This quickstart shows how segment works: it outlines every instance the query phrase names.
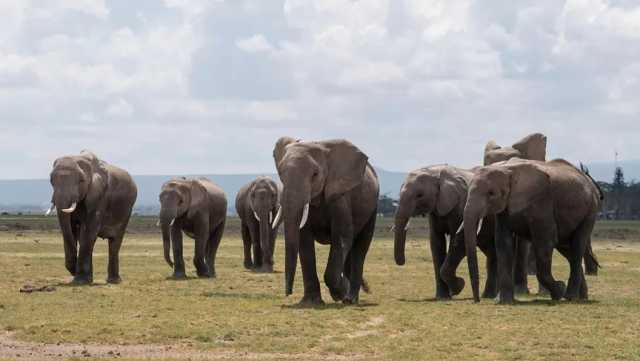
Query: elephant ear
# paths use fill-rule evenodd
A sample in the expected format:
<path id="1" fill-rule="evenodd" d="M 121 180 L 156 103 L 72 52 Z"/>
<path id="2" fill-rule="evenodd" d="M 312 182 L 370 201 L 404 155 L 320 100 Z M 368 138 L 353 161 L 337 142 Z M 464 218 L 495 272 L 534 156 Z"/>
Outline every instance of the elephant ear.
<path id="1" fill-rule="evenodd" d="M 456 174 L 455 170 L 445 168 L 440 172 L 440 176 L 438 197 L 436 205 L 436 211 L 439 216 L 444 216 L 448 214 L 457 207 L 463 207 L 466 201 L 467 189 L 467 181 L 463 176 Z"/>
<path id="2" fill-rule="evenodd" d="M 278 139 L 274 147 L 273 154 L 274 159 L 276 167 L 277 169 L 280 162 L 284 156 L 286 146 L 293 143 L 300 142 L 299 138 L 298 140 L 297 140 L 291 137 L 289 137 L 285 136 Z"/>
<path id="3" fill-rule="evenodd" d="M 517 213 L 525 209 L 536 202 L 550 196 L 550 177 L 546 172 L 534 164 L 524 161 L 511 167 L 510 192 L 508 204 L 510 213 Z"/>
<path id="4" fill-rule="evenodd" d="M 496 143 L 494 140 L 490 140 L 485 146 L 484 151 L 484 165 L 488 165 L 492 162 L 489 158 L 491 152 L 502 148 L 498 145 Z"/>
<path id="5" fill-rule="evenodd" d="M 207 192 L 204 186 L 198 180 L 194 179 L 190 181 L 190 202 L 188 210 L 188 217 L 191 218 L 195 216 L 199 209 L 206 208 Z"/>
<path id="6" fill-rule="evenodd" d="M 346 140 L 332 140 L 330 141 L 321 142 L 322 146 L 328 149 L 327 158 L 327 162 L 328 172 L 325 184 L 324 194 L 327 201 L 330 202 L 359 185 L 362 181 L 365 171 L 367 165 L 368 157 L 354 145 L 350 142 Z"/>
<path id="7" fill-rule="evenodd" d="M 105 166 L 104 162 L 100 161 L 94 153 L 84 150 L 83 150 L 79 159 L 78 164 L 83 171 L 86 177 L 85 181 L 88 183 L 88 188 L 85 203 L 88 210 L 92 210 L 96 209 L 99 202 L 106 192 L 108 184 L 108 172 Z"/>
<path id="8" fill-rule="evenodd" d="M 532 160 L 545 161 L 546 159 L 546 150 L 547 140 L 546 136 L 540 133 L 536 133 L 529 135 L 517 142 L 512 147 L 517 150 L 521 153 L 523 158 Z"/>

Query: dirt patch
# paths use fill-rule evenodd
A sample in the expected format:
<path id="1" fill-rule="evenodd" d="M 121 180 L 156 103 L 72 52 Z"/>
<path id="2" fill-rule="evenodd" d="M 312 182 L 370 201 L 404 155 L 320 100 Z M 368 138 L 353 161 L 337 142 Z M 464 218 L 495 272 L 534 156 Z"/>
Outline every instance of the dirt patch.
<path id="1" fill-rule="evenodd" d="M 66 359 L 72 357 L 119 358 L 139 359 L 143 360 L 152 359 L 175 359 L 208 360 L 241 359 L 253 360 L 258 359 L 294 359 L 317 360 L 340 360 L 371 359 L 372 355 L 354 354 L 343 355 L 333 354 L 323 354 L 301 353 L 296 354 L 282 353 L 258 353 L 226 350 L 220 351 L 216 350 L 208 351 L 195 349 L 189 346 L 180 344 L 168 345 L 149 344 L 143 345 L 111 345 L 89 344 L 70 344 L 66 343 L 50 344 L 31 342 L 27 342 L 16 340 L 12 332 L 0 333 L 0 358 L 19 358 L 24 360 L 57 359 Z"/>

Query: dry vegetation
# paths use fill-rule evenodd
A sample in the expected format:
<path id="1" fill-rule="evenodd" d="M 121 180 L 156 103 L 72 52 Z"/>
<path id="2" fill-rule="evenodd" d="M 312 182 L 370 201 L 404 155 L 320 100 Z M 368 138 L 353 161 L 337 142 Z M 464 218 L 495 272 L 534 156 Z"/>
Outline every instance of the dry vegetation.
<path id="1" fill-rule="evenodd" d="M 293 297 L 284 297 L 282 237 L 277 242 L 276 274 L 256 274 L 242 269 L 241 246 L 235 222 L 231 222 L 218 254 L 216 280 L 174 281 L 165 279 L 172 272 L 162 259 L 160 235 L 149 232 L 153 219 L 136 219 L 121 252 L 121 273 L 124 281 L 120 286 L 106 285 L 106 242 L 98 240 L 94 254 L 94 277 L 98 282 L 92 287 L 73 287 L 66 284 L 71 279 L 64 268 L 61 238 L 57 232 L 47 230 L 49 220 L 0 218 L 0 224 L 10 225 L 9 231 L 0 232 L 0 348 L 0 358 L 41 359 L 53 357 L 89 360 L 101 357 L 191 359 L 426 359 L 477 360 L 496 359 L 595 360 L 640 360 L 640 223 L 627 222 L 598 224 L 595 248 L 603 267 L 600 276 L 589 278 L 591 302 L 585 303 L 552 302 L 545 298 L 527 297 L 514 306 L 498 306 L 488 299 L 473 305 L 468 287 L 458 298 L 448 302 L 433 302 L 433 271 L 426 245 L 424 229 L 416 228 L 409 237 L 407 266 L 399 267 L 393 263 L 393 243 L 387 231 L 388 223 L 382 224 L 367 260 L 365 274 L 372 288 L 372 294 L 362 294 L 360 305 L 347 307 L 332 302 L 324 289 L 325 306 L 313 309 L 301 309 L 292 306 L 301 297 L 302 287 L 299 267 Z M 564 259 L 556 258 L 553 271 L 558 278 L 567 279 L 568 268 Z M 52 292 L 19 293 L 24 284 L 56 287 Z M 318 245 L 319 272 L 323 271 L 328 249 Z M 186 241 L 185 255 L 192 256 L 193 242 Z M 187 270 L 193 277 L 195 273 L 189 257 Z M 530 277 L 531 288 L 536 289 L 535 279 Z M 461 274 L 466 278 L 466 267 L 460 267 Z M 39 230 L 16 230 L 25 227 Z"/>

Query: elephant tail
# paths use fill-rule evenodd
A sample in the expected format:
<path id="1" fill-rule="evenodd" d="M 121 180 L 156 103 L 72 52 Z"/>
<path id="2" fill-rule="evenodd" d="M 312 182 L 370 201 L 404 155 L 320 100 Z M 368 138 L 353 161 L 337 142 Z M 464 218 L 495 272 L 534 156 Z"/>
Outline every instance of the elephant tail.
<path id="1" fill-rule="evenodd" d="M 366 280 L 367 279 L 362 278 L 362 282 L 361 287 L 362 291 L 363 291 L 368 294 L 372 293 L 371 292 L 371 290 L 369 284 Z"/>
<path id="2" fill-rule="evenodd" d="M 589 178 L 594 185 L 598 191 L 599 195 L 599 198 L 601 201 L 604 200 L 604 193 L 601 188 L 597 181 L 596 182 L 592 176 L 591 176 L 588 168 L 581 163 L 580 164 L 580 168 L 583 173 Z"/>

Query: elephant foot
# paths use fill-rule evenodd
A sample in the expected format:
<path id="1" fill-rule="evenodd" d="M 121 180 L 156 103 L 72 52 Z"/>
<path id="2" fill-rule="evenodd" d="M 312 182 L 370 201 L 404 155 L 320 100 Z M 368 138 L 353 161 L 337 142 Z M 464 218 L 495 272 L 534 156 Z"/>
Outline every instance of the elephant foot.
<path id="1" fill-rule="evenodd" d="M 271 265 L 263 264 L 263 265 L 254 269 L 255 272 L 260 273 L 272 273 L 273 271 L 273 266 Z"/>
<path id="2" fill-rule="evenodd" d="M 559 300 L 565 295 L 566 291 L 566 286 L 564 282 L 560 281 L 556 281 L 554 286 L 554 290 L 551 293 L 551 298 L 554 300 Z"/>
<path id="3" fill-rule="evenodd" d="M 305 295 L 297 304 L 298 306 L 303 307 L 310 307 L 317 306 L 325 304 L 324 303 L 319 293 L 316 295 Z"/>
<path id="4" fill-rule="evenodd" d="M 550 293 L 548 289 L 541 284 L 539 284 L 538 289 L 537 296 L 541 296 L 546 297 L 550 296 Z"/>
<path id="5" fill-rule="evenodd" d="M 208 272 L 206 273 L 198 274 L 198 278 L 215 278 L 215 273 Z"/>
<path id="6" fill-rule="evenodd" d="M 176 280 L 186 280 L 187 278 L 186 273 L 183 271 L 175 271 L 172 276 L 169 277 L 169 279 Z"/>
<path id="7" fill-rule="evenodd" d="M 359 296 L 357 295 L 353 295 L 349 294 L 342 300 L 343 304 L 349 305 L 353 305 L 358 304 L 359 300 Z"/>
<path id="8" fill-rule="evenodd" d="M 122 281 L 122 279 L 118 276 L 109 276 L 106 281 L 110 284 L 120 284 Z"/>
<path id="9" fill-rule="evenodd" d="M 93 283 L 92 277 L 88 276 L 84 276 L 76 275 L 73 279 L 71 283 L 71 284 L 76 285 L 89 285 Z"/>
<path id="10" fill-rule="evenodd" d="M 499 292 L 499 293 L 496 300 L 496 304 L 503 305 L 511 305 L 515 303 L 515 301 L 514 296 L 512 292 Z"/>
<path id="11" fill-rule="evenodd" d="M 514 293 L 517 295 L 529 295 L 530 293 L 530 292 L 527 285 L 520 284 L 516 284 L 514 287 Z"/>
<path id="12" fill-rule="evenodd" d="M 486 287 L 481 296 L 481 297 L 485 299 L 494 299 L 496 298 L 498 294 L 497 290 L 493 289 L 486 289 Z"/>
<path id="13" fill-rule="evenodd" d="M 244 264 L 244 268 L 250 270 L 252 270 L 254 267 L 253 263 L 250 261 L 246 261 L 245 259 Z"/>
<path id="14" fill-rule="evenodd" d="M 465 280 L 459 277 L 455 277 L 453 282 L 448 284 L 450 292 L 450 296 L 455 296 L 461 293 L 465 286 Z"/>

